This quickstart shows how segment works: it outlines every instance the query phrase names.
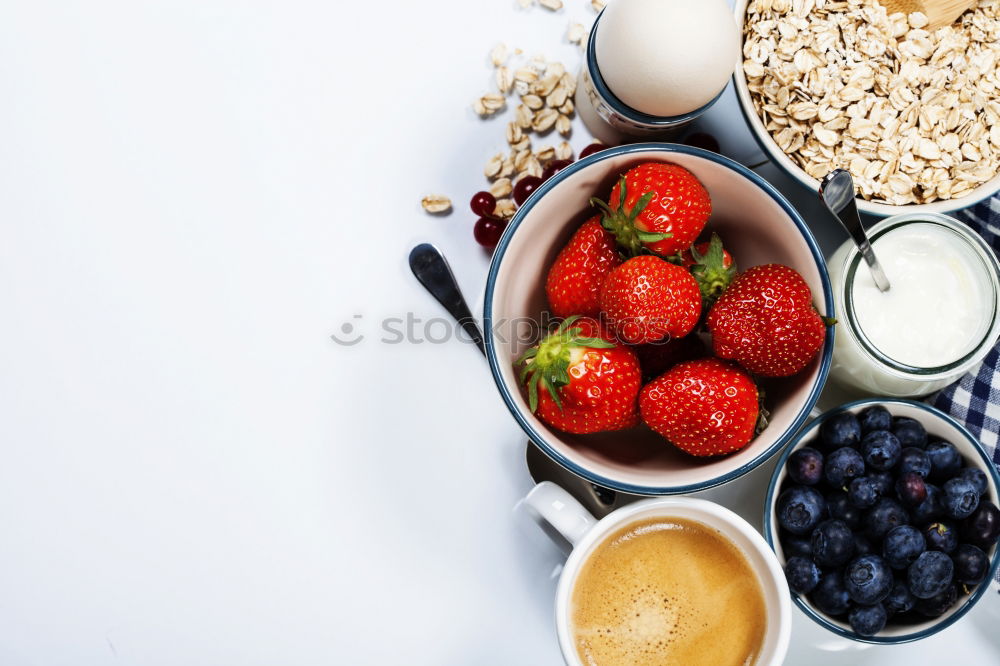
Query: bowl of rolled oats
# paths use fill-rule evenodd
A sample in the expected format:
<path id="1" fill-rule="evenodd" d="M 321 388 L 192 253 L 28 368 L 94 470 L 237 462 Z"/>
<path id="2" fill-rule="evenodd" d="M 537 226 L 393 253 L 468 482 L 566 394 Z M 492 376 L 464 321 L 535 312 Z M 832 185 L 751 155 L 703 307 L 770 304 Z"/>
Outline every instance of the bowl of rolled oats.
<path id="1" fill-rule="evenodd" d="M 1000 191 L 1000 0 L 981 0 L 952 25 L 930 32 L 923 13 L 890 13 L 876 0 L 738 0 L 735 9 L 742 39 L 742 62 L 734 76 L 739 104 L 754 135 L 773 163 L 815 192 L 822 177 L 837 167 L 850 170 L 858 186 L 858 207 L 864 213 L 879 216 L 918 212 L 949 212 L 969 206 Z"/>

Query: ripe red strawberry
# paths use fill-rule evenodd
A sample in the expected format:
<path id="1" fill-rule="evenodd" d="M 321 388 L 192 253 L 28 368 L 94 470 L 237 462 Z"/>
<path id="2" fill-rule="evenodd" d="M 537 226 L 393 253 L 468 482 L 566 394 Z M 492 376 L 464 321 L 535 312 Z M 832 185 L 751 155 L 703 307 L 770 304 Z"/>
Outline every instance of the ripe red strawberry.
<path id="1" fill-rule="evenodd" d="M 614 234 L 628 256 L 637 256 L 643 247 L 665 256 L 674 255 L 690 247 L 703 229 L 711 214 L 711 201 L 707 190 L 691 172 L 675 164 L 648 161 L 627 171 L 613 188 L 607 204 L 595 198 L 590 201 L 604 211 L 603 226 Z"/>
<path id="2" fill-rule="evenodd" d="M 658 377 L 678 363 L 705 357 L 710 355 L 706 346 L 700 337 L 694 334 L 690 334 L 682 338 L 671 338 L 667 340 L 634 346 L 634 350 L 641 366 L 644 381 L 650 381 Z"/>
<path id="3" fill-rule="evenodd" d="M 655 342 L 668 336 L 679 338 L 691 332 L 700 318 L 702 302 L 698 284 L 687 269 L 652 255 L 643 255 L 628 260 L 613 270 L 605 281 L 600 294 L 600 307 L 608 317 L 612 329 L 620 339 L 633 344 Z"/>
<path id="4" fill-rule="evenodd" d="M 643 421 L 679 449 L 696 456 L 708 456 L 726 454 L 743 448 L 753 439 L 759 414 L 758 391 L 752 379 L 734 364 L 712 358 L 680 363 L 657 379 L 645 386 L 640 396 L 640 410 Z"/>
<path id="5" fill-rule="evenodd" d="M 527 350 L 516 362 L 521 366 L 520 378 L 528 388 L 529 407 L 546 423 L 565 432 L 581 434 L 624 429 L 638 424 L 637 398 L 641 385 L 641 371 L 635 353 L 624 345 L 616 345 L 599 323 L 592 319 L 570 317 L 538 345 Z"/>
<path id="6" fill-rule="evenodd" d="M 617 250 L 614 236 L 600 225 L 600 216 L 595 216 L 583 224 L 558 255 L 548 274 L 545 287 L 552 313 L 559 318 L 577 315 L 597 317 L 600 311 L 599 300 L 600 288 L 608 274 L 623 261 Z"/>
<path id="7" fill-rule="evenodd" d="M 710 241 L 697 244 L 686 250 L 681 255 L 681 263 L 690 270 L 698 282 L 703 297 L 703 307 L 707 308 L 712 305 L 731 283 L 736 274 L 737 270 L 731 255 L 723 247 L 722 242 L 718 235 L 713 233 Z"/>
<path id="8" fill-rule="evenodd" d="M 805 281 L 795 270 L 781 264 L 768 264 L 751 268 L 737 277 L 710 310 L 706 324 L 712 335 L 713 348 L 717 356 L 735 360 L 748 370 L 764 377 L 785 377 L 799 372 L 814 358 L 825 340 L 826 324 L 813 306 L 810 288 Z"/>

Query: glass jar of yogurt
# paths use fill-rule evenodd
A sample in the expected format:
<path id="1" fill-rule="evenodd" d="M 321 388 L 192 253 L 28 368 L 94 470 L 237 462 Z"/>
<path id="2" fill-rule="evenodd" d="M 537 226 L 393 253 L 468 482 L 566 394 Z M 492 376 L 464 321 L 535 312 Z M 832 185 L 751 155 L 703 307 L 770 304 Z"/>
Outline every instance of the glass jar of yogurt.
<path id="1" fill-rule="evenodd" d="M 874 249 L 892 287 L 884 293 L 878 289 L 854 242 L 849 240 L 838 249 L 828 263 L 834 293 L 838 323 L 830 378 L 851 392 L 883 396 L 912 397 L 926 395 L 953 382 L 980 363 L 1000 337 L 1000 265 L 991 248 L 976 233 L 954 218 L 932 213 L 898 215 L 881 221 L 868 230 Z"/>

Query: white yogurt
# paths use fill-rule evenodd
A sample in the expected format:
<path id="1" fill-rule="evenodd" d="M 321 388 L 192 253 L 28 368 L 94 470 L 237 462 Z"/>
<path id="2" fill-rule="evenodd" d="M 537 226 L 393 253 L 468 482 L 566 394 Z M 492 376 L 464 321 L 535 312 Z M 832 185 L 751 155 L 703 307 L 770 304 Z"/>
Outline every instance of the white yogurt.
<path id="1" fill-rule="evenodd" d="M 971 248 L 953 233 L 935 224 L 916 223 L 894 229 L 875 241 L 873 248 L 891 284 L 891 289 L 884 293 L 879 290 L 866 267 L 861 267 L 853 283 L 853 305 L 860 328 L 875 348 L 898 363 L 921 368 L 931 368 L 946 365 L 963 357 L 978 343 L 989 323 L 989 313 L 984 305 L 989 286 L 980 261 Z"/>
<path id="2" fill-rule="evenodd" d="M 851 240 L 843 244 L 829 263 L 835 296 L 838 322 L 831 376 L 843 385 L 876 395 L 913 396 L 927 394 L 948 384 L 979 363 L 996 341 L 1000 330 L 995 317 L 998 305 L 998 274 L 996 260 L 988 246 L 964 225 L 944 215 L 891 217 L 872 227 L 873 247 L 892 287 L 888 292 L 880 292 Z"/>

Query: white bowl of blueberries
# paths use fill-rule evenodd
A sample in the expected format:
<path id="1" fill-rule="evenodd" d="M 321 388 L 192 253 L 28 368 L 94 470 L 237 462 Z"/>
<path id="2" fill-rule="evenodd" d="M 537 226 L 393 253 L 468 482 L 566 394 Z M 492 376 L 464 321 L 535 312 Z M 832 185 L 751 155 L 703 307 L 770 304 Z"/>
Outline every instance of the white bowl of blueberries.
<path id="1" fill-rule="evenodd" d="M 764 532 L 785 571 L 794 602 L 817 623 L 844 637 L 869 643 L 896 644 L 925 638 L 951 625 L 969 610 L 987 590 L 1000 562 L 996 543 L 1000 535 L 1000 477 L 981 444 L 959 423 L 924 403 L 893 399 L 872 399 L 853 402 L 827 412 L 805 427 L 780 459 L 768 490 Z"/>

